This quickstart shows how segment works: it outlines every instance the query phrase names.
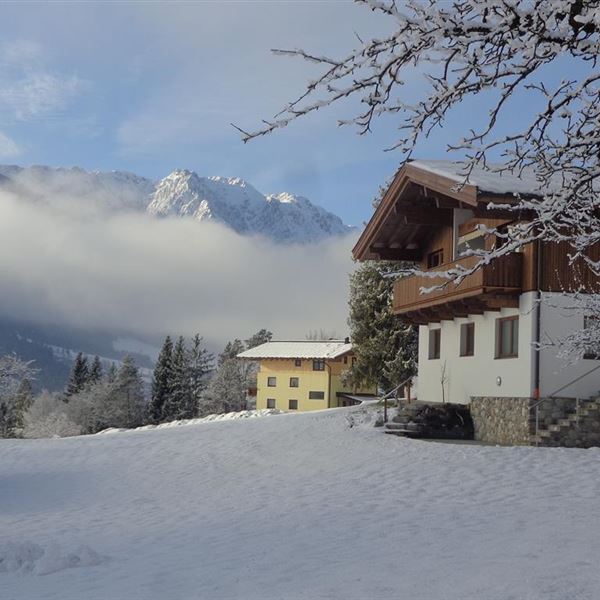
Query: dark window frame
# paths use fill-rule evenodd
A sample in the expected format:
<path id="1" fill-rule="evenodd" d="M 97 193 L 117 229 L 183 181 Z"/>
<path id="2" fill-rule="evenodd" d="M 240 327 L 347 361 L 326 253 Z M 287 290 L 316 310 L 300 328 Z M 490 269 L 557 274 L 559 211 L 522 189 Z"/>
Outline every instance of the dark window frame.
<path id="1" fill-rule="evenodd" d="M 268 376 L 267 379 L 267 387 L 276 387 L 277 383 L 277 379 L 276 376 Z"/>
<path id="2" fill-rule="evenodd" d="M 495 359 L 518 358 L 519 326 L 519 315 L 513 315 L 513 316 L 497 318 L 496 321 L 496 338 L 495 342 L 496 346 L 495 355 Z M 510 341 L 509 345 L 511 349 L 509 353 L 503 353 L 505 329 L 504 324 L 508 322 L 512 323 L 509 329 Z"/>
<path id="3" fill-rule="evenodd" d="M 325 392 L 323 391 L 319 391 L 313 390 L 315 391 L 309 391 L 309 395 L 308 396 L 309 400 L 324 400 L 325 398 Z M 315 395 L 319 395 L 316 398 Z"/>
<path id="4" fill-rule="evenodd" d="M 443 248 L 431 252 L 427 254 L 426 260 L 427 268 L 432 269 L 442 265 L 444 260 L 444 255 Z"/>
<path id="5" fill-rule="evenodd" d="M 441 353 L 441 328 L 429 329 L 428 348 L 428 360 L 436 360 L 440 359 Z"/>
<path id="6" fill-rule="evenodd" d="M 267 398 L 266 401 L 266 408 L 269 409 L 275 409 L 276 407 L 276 399 L 272 398 Z"/>
<path id="7" fill-rule="evenodd" d="M 323 359 L 314 359 L 313 362 L 313 371 L 325 371 L 325 360 Z"/>
<path id="8" fill-rule="evenodd" d="M 289 382 L 289 387 L 292 388 L 298 388 L 299 386 L 299 377 L 290 377 Z"/>
<path id="9" fill-rule="evenodd" d="M 288 410 L 298 410 L 298 400 L 296 399 L 289 399 L 288 402 Z M 292 403 L 295 403 L 295 406 L 292 406 Z"/>
<path id="10" fill-rule="evenodd" d="M 301 367 L 302 365 L 302 360 L 298 358 L 296 358 L 295 361 L 295 367 Z"/>
<path id="11" fill-rule="evenodd" d="M 472 357 L 475 353 L 475 324 L 471 322 L 467 323 L 461 324 L 460 329 L 460 346 L 459 355 L 462 357 Z"/>

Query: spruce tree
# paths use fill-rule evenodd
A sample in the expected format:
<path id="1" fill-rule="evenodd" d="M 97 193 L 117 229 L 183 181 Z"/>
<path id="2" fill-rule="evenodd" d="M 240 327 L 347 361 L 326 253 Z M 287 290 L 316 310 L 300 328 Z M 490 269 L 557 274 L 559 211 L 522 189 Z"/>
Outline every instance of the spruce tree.
<path id="1" fill-rule="evenodd" d="M 346 374 L 345 380 L 347 384 L 359 387 L 377 384 L 385 392 L 389 391 L 406 379 L 416 373 L 417 354 L 417 328 L 404 323 L 401 318 L 392 312 L 392 301 L 394 278 L 389 276 L 399 270 L 402 265 L 396 262 L 372 262 L 368 261 L 358 265 L 350 277 L 349 323 L 356 361 Z"/>
<path id="2" fill-rule="evenodd" d="M 112 426 L 131 428 L 140 426 L 143 422 L 146 411 L 146 405 L 142 380 L 135 362 L 131 356 L 127 355 L 124 359 L 117 373 L 116 379 L 111 386 L 110 395 L 112 410 L 110 417 L 113 421 Z"/>
<path id="3" fill-rule="evenodd" d="M 158 423 L 164 420 L 163 413 L 164 406 L 170 394 L 173 380 L 173 345 L 170 336 L 166 336 L 165 340 L 154 369 L 152 385 L 151 400 L 149 407 L 149 417 L 152 422 Z"/>
<path id="4" fill-rule="evenodd" d="M 268 330 L 263 328 L 246 340 L 246 349 L 249 349 L 271 341 L 273 334 Z"/>
<path id="5" fill-rule="evenodd" d="M 76 357 L 69 377 L 64 395 L 65 401 L 67 401 L 71 396 L 80 392 L 86 387 L 89 379 L 89 371 L 87 357 L 84 356 L 82 352 L 79 352 Z"/>
<path id="6" fill-rule="evenodd" d="M 196 416 L 197 411 L 191 391 L 190 365 L 189 354 L 185 344 L 184 338 L 180 335 L 174 347 L 172 357 L 172 377 L 169 392 L 163 407 L 162 420 L 167 421 L 192 418 Z"/>
<path id="7" fill-rule="evenodd" d="M 116 365 L 113 361 L 107 371 L 106 379 L 108 383 L 113 383 L 116 379 L 117 374 L 118 370 Z"/>
<path id="8" fill-rule="evenodd" d="M 21 435 L 24 425 L 24 415 L 33 402 L 33 390 L 29 379 L 25 378 L 21 382 L 14 398 L 13 405 L 13 411 L 12 424 L 13 434 L 17 435 Z"/>
<path id="9" fill-rule="evenodd" d="M 93 361 L 89 372 L 88 383 L 89 385 L 93 385 L 101 381 L 103 374 L 103 369 L 102 364 L 98 355 L 96 355 Z"/>
<path id="10" fill-rule="evenodd" d="M 192 346 L 189 359 L 191 394 L 197 411 L 200 405 L 204 393 L 208 385 L 208 380 L 210 375 L 214 368 L 214 355 L 207 350 L 203 345 L 203 338 L 197 333 L 192 342 Z"/>

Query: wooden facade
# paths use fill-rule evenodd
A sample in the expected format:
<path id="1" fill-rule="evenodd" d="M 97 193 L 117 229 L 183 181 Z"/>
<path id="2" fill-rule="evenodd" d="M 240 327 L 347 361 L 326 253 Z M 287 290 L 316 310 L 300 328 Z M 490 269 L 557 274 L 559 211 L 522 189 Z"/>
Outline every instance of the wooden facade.
<path id="1" fill-rule="evenodd" d="M 470 184 L 458 190 L 456 180 L 425 171 L 408 162 L 398 172 L 353 250 L 354 257 L 359 260 L 395 260 L 417 263 L 419 270 L 429 274 L 459 266 L 470 269 L 479 262 L 478 256 L 460 257 L 459 246 L 463 239 L 489 250 L 503 241 L 492 234 L 484 234 L 478 227 L 497 228 L 509 226 L 519 220 L 527 220 L 528 215 L 493 207 L 514 202 L 513 194 L 493 195 Z M 415 275 L 401 278 L 395 283 L 393 309 L 407 321 L 421 324 L 518 306 L 521 293 L 536 290 L 555 292 L 580 290 L 598 292 L 600 288 L 598 277 L 580 260 L 574 265 L 570 262 L 568 245 L 563 243 L 541 243 L 535 242 L 524 247 L 518 252 L 502 256 L 483 266 L 457 283 L 438 277 Z M 597 261 L 600 257 L 600 245 L 589 253 Z M 423 294 L 423 288 L 438 288 Z"/>

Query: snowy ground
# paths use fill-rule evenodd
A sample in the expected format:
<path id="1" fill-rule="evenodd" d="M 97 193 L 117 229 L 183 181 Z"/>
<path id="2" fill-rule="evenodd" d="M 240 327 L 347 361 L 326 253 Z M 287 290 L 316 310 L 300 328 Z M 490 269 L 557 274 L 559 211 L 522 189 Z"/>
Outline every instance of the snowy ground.
<path id="1" fill-rule="evenodd" d="M 291 599 L 504 600 L 596 600 L 600 593 L 600 510 L 600 450 L 479 447 L 414 441 L 386 436 L 369 425 L 348 428 L 347 413 L 353 409 L 205 423 L 181 427 L 54 440 L 0 441 L 0 599 L 5 600 L 94 600 Z"/>

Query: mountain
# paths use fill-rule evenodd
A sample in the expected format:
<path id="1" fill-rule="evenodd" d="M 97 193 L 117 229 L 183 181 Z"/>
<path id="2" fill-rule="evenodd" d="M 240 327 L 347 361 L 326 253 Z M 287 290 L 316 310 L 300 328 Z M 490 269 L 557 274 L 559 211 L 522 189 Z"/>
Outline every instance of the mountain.
<path id="1" fill-rule="evenodd" d="M 140 369 L 143 378 L 148 382 L 158 348 L 154 348 L 140 341 L 127 338 L 119 338 L 117 332 L 112 333 L 83 330 L 62 326 L 42 325 L 0 317 L 0 356 L 13 353 L 27 361 L 33 361 L 33 365 L 38 371 L 32 383 L 36 391 L 43 389 L 54 391 L 63 389 L 77 352 L 81 351 L 91 359 L 95 355 L 99 355 L 106 368 L 113 362 L 118 365 L 127 354 L 132 355 Z"/>
<path id="2" fill-rule="evenodd" d="M 52 205 L 58 208 L 81 211 L 144 212 L 157 217 L 180 217 L 203 221 L 209 220 L 222 223 L 242 235 L 260 235 L 278 243 L 311 243 L 350 232 L 352 228 L 344 224 L 340 218 L 324 209 L 311 203 L 307 198 L 289 193 L 264 195 L 241 178 L 201 177 L 193 171 L 176 170 L 158 182 L 126 172 L 118 171 L 109 172 L 87 171 L 80 168 L 53 168 L 42 166 L 24 167 L 6 165 L 0 167 L 0 186 L 23 198 Z"/>
<path id="3" fill-rule="evenodd" d="M 198 221 L 211 220 L 223 223 L 242 235 L 262 235 L 278 242 L 297 243 L 315 242 L 331 236 L 342 235 L 350 230 L 340 218 L 320 207 L 314 205 L 306 198 L 288 193 L 265 196 L 241 178 L 199 177 L 194 171 L 176 170 L 158 183 L 147 208 L 148 213 L 157 216 L 171 216 L 190 217 Z"/>

